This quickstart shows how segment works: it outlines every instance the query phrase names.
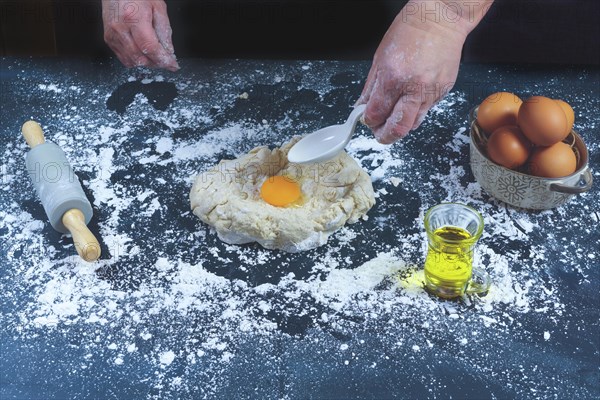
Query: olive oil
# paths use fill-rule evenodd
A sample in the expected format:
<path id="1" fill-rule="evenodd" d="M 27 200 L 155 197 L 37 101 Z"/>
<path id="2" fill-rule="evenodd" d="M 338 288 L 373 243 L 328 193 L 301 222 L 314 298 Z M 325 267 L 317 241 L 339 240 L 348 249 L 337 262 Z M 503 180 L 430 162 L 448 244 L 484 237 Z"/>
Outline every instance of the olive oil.
<path id="1" fill-rule="evenodd" d="M 429 246 L 424 269 L 426 286 L 440 296 L 450 298 L 459 296 L 463 293 L 470 280 L 472 273 L 473 247 L 475 240 L 468 231 L 462 228 L 453 226 L 442 226 L 429 234 Z"/>

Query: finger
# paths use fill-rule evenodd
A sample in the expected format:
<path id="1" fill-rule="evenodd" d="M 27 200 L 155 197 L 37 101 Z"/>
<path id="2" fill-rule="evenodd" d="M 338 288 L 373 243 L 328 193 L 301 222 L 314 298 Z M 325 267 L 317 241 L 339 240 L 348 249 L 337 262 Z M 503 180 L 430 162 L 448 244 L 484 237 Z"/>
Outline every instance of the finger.
<path id="1" fill-rule="evenodd" d="M 376 75 L 374 84 L 364 115 L 364 120 L 368 127 L 376 127 L 384 124 L 392 112 L 395 105 L 400 97 L 402 90 L 401 85 L 387 73 L 379 71 Z"/>
<path id="2" fill-rule="evenodd" d="M 415 119 L 415 121 L 411 130 L 412 131 L 416 130 L 422 123 L 425 119 L 430 108 L 430 105 L 426 104 L 422 104 L 419 110 Z"/>
<path id="3" fill-rule="evenodd" d="M 384 125 L 377 128 L 374 131 L 375 136 L 380 143 L 385 144 L 390 144 L 406 136 L 410 131 L 415 122 L 419 110 L 421 106 L 421 102 L 417 98 L 410 96 L 403 96 L 397 102 L 390 116 L 386 121 Z"/>
<path id="4" fill-rule="evenodd" d="M 124 55 L 120 50 L 114 49 L 113 50 L 113 51 L 119 60 L 126 68 L 130 68 L 134 66 L 134 65 L 129 56 Z"/>
<path id="5" fill-rule="evenodd" d="M 125 34 L 120 32 L 118 33 L 116 32 L 112 35 L 106 40 L 109 46 L 119 60 L 125 67 L 130 68 L 135 66 L 131 52 L 136 52 L 133 50 L 127 45 L 127 40 L 121 40 L 120 36 Z"/>
<path id="6" fill-rule="evenodd" d="M 151 67 L 154 66 L 152 61 L 145 56 L 135 43 L 130 33 L 128 32 L 124 32 L 118 37 L 119 43 L 118 50 L 115 50 L 116 53 L 122 57 L 119 58 L 127 61 L 123 63 L 128 67 L 145 66 Z"/>
<path id="7" fill-rule="evenodd" d="M 142 54 L 137 57 L 133 57 L 130 55 L 124 55 L 119 52 L 115 52 L 120 61 L 128 68 L 139 67 L 152 67 L 154 66 L 151 61 Z"/>
<path id="8" fill-rule="evenodd" d="M 365 104 L 369 101 L 370 95 L 372 90 L 375 83 L 376 69 L 377 68 L 375 64 L 373 64 L 369 72 L 364 86 L 360 96 L 354 106 Z"/>
<path id="9" fill-rule="evenodd" d="M 119 39 L 120 33 L 114 29 L 106 28 L 104 35 L 104 40 L 105 42 L 113 52 L 121 63 L 127 68 L 132 67 L 131 63 L 128 56 L 122 51 L 123 44 Z"/>
<path id="10" fill-rule="evenodd" d="M 167 52 L 159 42 L 155 31 L 152 25 L 144 23 L 140 24 L 132 25 L 131 30 L 132 38 L 136 45 L 147 58 L 156 66 L 160 68 L 165 68 L 173 71 L 177 70 L 178 65 L 173 54 Z"/>
<path id="11" fill-rule="evenodd" d="M 138 57 L 133 61 L 134 67 L 155 67 L 155 66 L 152 61 L 143 55 Z"/>
<path id="12" fill-rule="evenodd" d="M 423 99 L 424 101 L 419 110 L 414 124 L 412 130 L 417 129 L 422 123 L 425 119 L 429 110 L 441 101 L 449 92 L 453 88 L 454 82 L 452 84 L 448 84 L 442 87 L 442 89 L 439 93 L 439 95 L 435 96 L 432 101 L 426 97 Z"/>
<path id="13" fill-rule="evenodd" d="M 133 66 L 128 56 L 124 54 L 121 50 L 121 43 L 115 40 L 110 40 L 112 41 L 107 41 L 107 43 L 117 58 L 125 67 L 129 68 Z"/>
<path id="14" fill-rule="evenodd" d="M 174 48 L 172 42 L 172 31 L 166 8 L 166 5 L 163 1 L 153 6 L 153 25 L 160 43 L 167 52 L 174 55 Z"/>

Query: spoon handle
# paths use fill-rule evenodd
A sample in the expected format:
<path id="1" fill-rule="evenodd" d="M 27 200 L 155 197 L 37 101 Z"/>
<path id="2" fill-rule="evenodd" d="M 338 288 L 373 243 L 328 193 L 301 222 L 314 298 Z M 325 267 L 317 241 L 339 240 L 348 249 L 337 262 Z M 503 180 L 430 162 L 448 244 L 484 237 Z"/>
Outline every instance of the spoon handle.
<path id="1" fill-rule="evenodd" d="M 345 124 L 352 127 L 352 131 L 358 121 L 364 113 L 366 108 L 366 104 L 362 104 L 360 105 L 355 107 L 349 116 Z"/>

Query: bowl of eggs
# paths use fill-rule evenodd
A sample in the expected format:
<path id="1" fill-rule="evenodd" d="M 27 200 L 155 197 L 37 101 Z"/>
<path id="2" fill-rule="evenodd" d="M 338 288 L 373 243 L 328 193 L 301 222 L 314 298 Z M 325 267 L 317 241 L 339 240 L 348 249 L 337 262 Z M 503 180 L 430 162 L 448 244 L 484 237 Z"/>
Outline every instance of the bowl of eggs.
<path id="1" fill-rule="evenodd" d="M 526 209 L 542 210 L 554 208 L 566 203 L 572 196 L 588 191 L 592 187 L 593 179 L 588 163 L 588 151 L 580 135 L 573 130 L 574 116 L 573 109 L 564 101 L 541 96 L 533 96 L 524 101 L 514 94 L 500 91 L 489 96 L 477 107 L 472 110 L 470 116 L 470 163 L 474 176 L 483 189 L 495 198 L 513 206 Z"/>

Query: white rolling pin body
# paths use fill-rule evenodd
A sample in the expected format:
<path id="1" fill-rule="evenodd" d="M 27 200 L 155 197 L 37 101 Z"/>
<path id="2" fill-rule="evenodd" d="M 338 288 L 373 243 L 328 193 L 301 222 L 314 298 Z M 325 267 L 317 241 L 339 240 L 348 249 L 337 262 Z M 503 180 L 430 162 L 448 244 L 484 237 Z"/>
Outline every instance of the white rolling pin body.
<path id="1" fill-rule="evenodd" d="M 78 178 L 73 171 L 62 149 L 54 143 L 44 142 L 31 149 L 26 157 L 26 166 L 32 182 L 36 190 L 51 224 L 53 228 L 62 233 L 69 232 L 62 220 L 63 215 L 70 209 L 78 209 L 84 214 L 86 226 L 92 218 L 93 210 L 82 188 Z"/>
<path id="2" fill-rule="evenodd" d="M 85 260 L 91 262 L 97 260 L 101 254 L 100 244 L 94 235 L 87 226 L 93 215 L 92 207 L 84 193 L 78 178 L 74 173 L 62 149 L 55 144 L 46 141 L 41 127 L 36 121 L 27 121 L 22 128 L 23 136 L 31 148 L 26 157 L 26 166 L 33 184 L 51 224 L 57 231 L 71 234 L 77 253 Z"/>

